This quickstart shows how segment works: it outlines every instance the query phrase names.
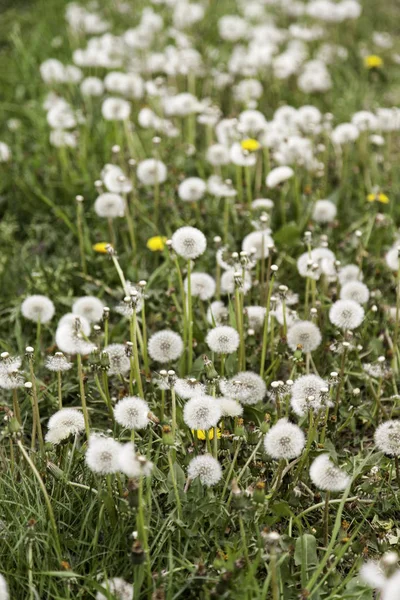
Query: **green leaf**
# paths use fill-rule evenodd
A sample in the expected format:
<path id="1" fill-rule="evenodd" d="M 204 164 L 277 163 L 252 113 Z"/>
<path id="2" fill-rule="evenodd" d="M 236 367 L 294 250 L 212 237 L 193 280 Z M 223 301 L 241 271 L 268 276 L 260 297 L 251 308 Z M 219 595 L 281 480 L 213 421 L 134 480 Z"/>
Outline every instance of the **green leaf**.
<path id="1" fill-rule="evenodd" d="M 306 571 L 318 563 L 317 550 L 317 544 L 316 539 L 313 535 L 309 534 L 304 534 L 296 540 L 294 557 L 295 559 L 295 563 L 297 566 L 301 565 Z"/>

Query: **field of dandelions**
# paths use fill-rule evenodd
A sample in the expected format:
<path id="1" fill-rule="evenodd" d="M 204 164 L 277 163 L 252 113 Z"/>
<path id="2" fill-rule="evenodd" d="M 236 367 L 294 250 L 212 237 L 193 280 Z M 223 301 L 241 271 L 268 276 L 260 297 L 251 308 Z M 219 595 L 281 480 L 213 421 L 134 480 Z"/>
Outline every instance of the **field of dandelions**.
<path id="1" fill-rule="evenodd" d="M 20 0 L 3 4 L 0 25 L 1 130 L 0 135 L 0 353 L 0 600 L 213 600 L 400 600 L 400 207 L 400 42 L 397 35 L 400 11 L 397 0 L 108 0 L 81 2 Z"/>

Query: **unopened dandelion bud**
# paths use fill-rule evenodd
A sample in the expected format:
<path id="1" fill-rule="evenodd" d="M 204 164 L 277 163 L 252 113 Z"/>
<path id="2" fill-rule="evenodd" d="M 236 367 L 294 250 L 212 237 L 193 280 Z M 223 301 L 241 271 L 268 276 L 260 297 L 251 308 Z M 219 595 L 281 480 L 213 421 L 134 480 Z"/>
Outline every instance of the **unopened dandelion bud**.
<path id="1" fill-rule="evenodd" d="M 158 136 L 154 136 L 152 139 L 152 143 L 155 145 L 159 145 L 161 142 L 161 138 Z"/>
<path id="2" fill-rule="evenodd" d="M 250 327 L 247 331 L 248 336 L 251 337 L 255 335 L 255 330 L 251 328 Z"/>
<path id="3" fill-rule="evenodd" d="M 125 344 L 125 355 L 129 357 L 133 355 L 133 343 L 129 341 L 128 340 Z"/>
<path id="4" fill-rule="evenodd" d="M 32 391 L 33 384 L 30 382 L 25 382 L 24 386 L 28 394 L 29 392 L 29 395 Z"/>
<path id="5" fill-rule="evenodd" d="M 133 544 L 131 550 L 131 561 L 133 565 L 142 565 L 146 558 L 146 555 L 141 543 L 138 539 Z"/>
<path id="6" fill-rule="evenodd" d="M 280 534 L 277 532 L 273 532 L 270 532 L 265 535 L 264 538 L 267 543 L 271 545 L 275 545 L 278 544 L 281 538 Z"/>
<path id="7" fill-rule="evenodd" d="M 136 166 L 137 162 L 135 159 L 131 158 L 128 161 L 128 165 L 132 168 L 134 168 Z"/>
<path id="8" fill-rule="evenodd" d="M 294 382 L 293 380 L 289 379 L 287 380 L 286 381 L 286 386 L 290 386 L 289 387 L 293 386 Z"/>
<path id="9" fill-rule="evenodd" d="M 104 370 L 108 370 L 109 366 L 110 366 L 110 361 L 109 356 L 107 352 L 102 352 L 100 358 L 100 367 Z"/>
<path id="10" fill-rule="evenodd" d="M 117 154 L 119 153 L 121 149 L 119 145 L 116 144 L 112 146 L 111 150 L 113 154 Z"/>
<path id="11" fill-rule="evenodd" d="M 218 247 L 220 247 L 222 240 L 223 239 L 219 236 L 215 236 L 213 239 L 214 244 Z"/>
<path id="12" fill-rule="evenodd" d="M 362 236 L 362 232 L 360 230 L 356 230 L 355 233 L 356 238 L 360 239 Z"/>
<path id="13" fill-rule="evenodd" d="M 265 500 L 265 483 L 261 481 L 260 481 L 256 483 L 253 494 L 253 501 L 259 504 L 264 504 Z"/>
<path id="14" fill-rule="evenodd" d="M 377 305 L 373 305 L 371 308 L 371 312 L 375 313 L 378 312 L 378 308 Z"/>
<path id="15" fill-rule="evenodd" d="M 84 199 L 85 198 L 81 195 L 77 195 L 75 198 L 76 202 L 79 203 L 83 203 Z"/>
<path id="16" fill-rule="evenodd" d="M 18 420 L 14 415 L 10 420 L 8 424 L 8 429 L 11 434 L 16 434 L 21 431 L 22 427 Z"/>
<path id="17" fill-rule="evenodd" d="M 352 393 L 353 393 L 354 396 L 356 396 L 360 395 L 361 390 L 359 389 L 361 388 L 354 388 Z"/>
<path id="18" fill-rule="evenodd" d="M 95 188 L 98 193 L 101 193 L 103 189 L 103 184 L 102 180 L 96 180 L 94 183 Z"/>
<path id="19" fill-rule="evenodd" d="M 216 370 L 215 369 L 213 362 L 205 355 L 203 355 L 203 361 L 205 369 L 207 379 L 209 380 L 213 380 L 217 378 L 218 378 L 218 374 Z"/>
<path id="20" fill-rule="evenodd" d="M 274 274 L 278 271 L 279 267 L 275 264 L 274 264 L 272 265 L 271 266 L 271 270 Z"/>
<path id="21" fill-rule="evenodd" d="M 239 257 L 239 253 L 237 252 L 233 252 L 232 255 L 231 254 L 233 260 L 237 260 Z"/>
<path id="22" fill-rule="evenodd" d="M 1 353 L 0 357 L 2 358 L 0 359 L 6 360 L 10 356 L 8 352 L 5 352 Z"/>
<path id="23" fill-rule="evenodd" d="M 168 425 L 164 425 L 162 428 L 162 443 L 167 446 L 173 446 L 175 442 L 171 427 Z"/>
<path id="24" fill-rule="evenodd" d="M 245 435 L 245 431 L 244 422 L 242 418 L 238 418 L 237 421 L 237 423 L 234 429 L 234 435 L 237 437 L 244 437 Z"/>
<path id="25" fill-rule="evenodd" d="M 141 289 L 142 287 L 142 290 L 146 287 L 147 283 L 147 281 L 145 280 L 140 280 L 138 284 Z"/>
<path id="26" fill-rule="evenodd" d="M 334 371 L 330 373 L 330 377 L 334 379 L 338 377 L 338 373 Z"/>

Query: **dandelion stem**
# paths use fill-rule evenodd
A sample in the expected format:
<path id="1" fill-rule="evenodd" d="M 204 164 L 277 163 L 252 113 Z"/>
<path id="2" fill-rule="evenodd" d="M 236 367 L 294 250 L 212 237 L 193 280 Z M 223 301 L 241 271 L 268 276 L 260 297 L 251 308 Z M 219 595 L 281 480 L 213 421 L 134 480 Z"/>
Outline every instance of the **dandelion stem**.
<path id="1" fill-rule="evenodd" d="M 89 439 L 90 433 L 90 428 L 88 411 L 86 401 L 85 390 L 84 377 L 82 365 L 82 358 L 80 354 L 77 354 L 77 360 L 78 374 L 80 393 L 83 414 L 84 418 L 85 426 L 85 430 L 87 439 Z"/>

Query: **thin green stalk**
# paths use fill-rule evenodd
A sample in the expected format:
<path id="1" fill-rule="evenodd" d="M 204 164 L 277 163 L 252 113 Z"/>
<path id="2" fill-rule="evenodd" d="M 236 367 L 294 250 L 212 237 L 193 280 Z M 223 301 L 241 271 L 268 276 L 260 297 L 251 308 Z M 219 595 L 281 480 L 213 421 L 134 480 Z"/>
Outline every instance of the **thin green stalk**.
<path id="1" fill-rule="evenodd" d="M 88 411 L 86 401 L 85 390 L 84 377 L 82 363 L 82 358 L 80 354 L 77 354 L 77 360 L 78 374 L 80 393 L 81 402 L 85 425 L 85 430 L 87 439 L 89 439 L 90 433 L 90 425 Z"/>

